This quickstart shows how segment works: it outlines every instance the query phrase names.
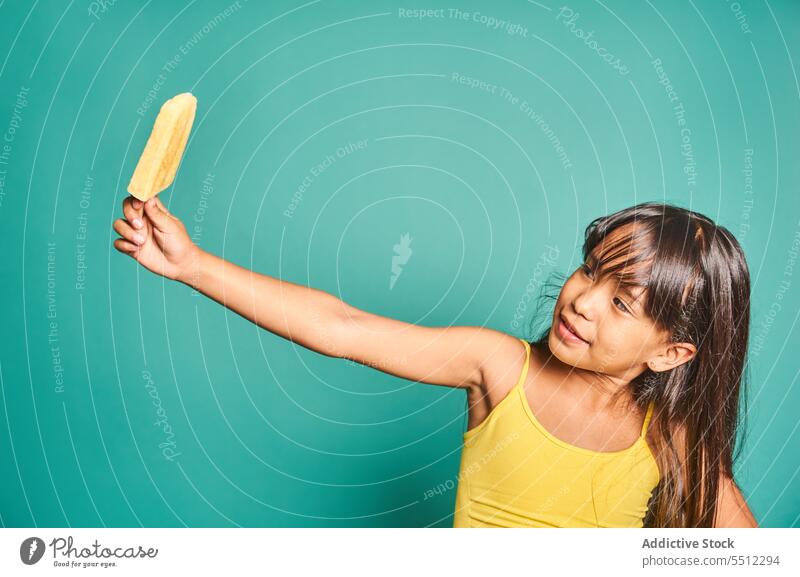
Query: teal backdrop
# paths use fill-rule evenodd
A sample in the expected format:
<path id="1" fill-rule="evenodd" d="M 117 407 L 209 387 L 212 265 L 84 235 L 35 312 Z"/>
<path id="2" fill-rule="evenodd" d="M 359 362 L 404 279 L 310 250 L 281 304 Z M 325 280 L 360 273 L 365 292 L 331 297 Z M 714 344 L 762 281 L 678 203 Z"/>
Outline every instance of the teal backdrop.
<path id="1" fill-rule="evenodd" d="M 2 336 L 0 367 L 0 521 L 5 527 L 451 526 L 466 405 L 465 391 L 415 383 L 293 345 L 182 285 L 153 275 L 111 247 L 128 182 L 162 101 L 187 90 L 198 97 L 197 116 L 178 176 L 161 197 L 202 248 L 256 271 L 331 292 L 358 308 L 427 326 L 483 325 L 524 337 L 536 294 L 552 273 L 568 273 L 578 264 L 583 228 L 594 218 L 645 200 L 664 200 L 704 213 L 734 232 L 746 251 L 753 279 L 748 427 L 736 477 L 762 527 L 800 527 L 798 338 L 800 217 L 798 143 L 800 123 L 800 3 L 792 1 L 583 1 L 431 2 L 0 1 L 0 205 Z"/>

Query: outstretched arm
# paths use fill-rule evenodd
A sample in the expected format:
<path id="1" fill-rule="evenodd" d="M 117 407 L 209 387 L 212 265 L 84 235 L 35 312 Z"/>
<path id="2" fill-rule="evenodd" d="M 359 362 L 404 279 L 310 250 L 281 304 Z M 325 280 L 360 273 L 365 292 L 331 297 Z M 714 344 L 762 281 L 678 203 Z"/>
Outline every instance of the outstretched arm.
<path id="1" fill-rule="evenodd" d="M 341 351 L 337 346 L 340 320 L 344 317 L 347 306 L 343 301 L 323 291 L 255 272 L 198 249 L 193 261 L 176 279 L 190 286 L 266 330 L 327 356 L 340 356 Z"/>
<path id="2" fill-rule="evenodd" d="M 328 356 L 349 359 L 387 373 L 414 381 L 463 388 L 482 388 L 485 376 L 483 363 L 500 345 L 501 341 L 514 339 L 491 329 L 467 326 L 445 327 L 425 327 L 362 311 L 323 291 L 253 272 L 206 252 L 199 252 L 195 261 L 178 279 L 269 331 Z"/>
<path id="3" fill-rule="evenodd" d="M 156 197 L 144 205 L 129 196 L 123 203 L 125 218 L 116 220 L 113 226 L 122 238 L 115 240 L 114 246 L 157 274 L 185 283 L 266 330 L 327 356 L 350 359 L 381 371 L 414 381 L 470 389 L 482 399 L 488 373 L 486 363 L 491 359 L 494 366 L 508 367 L 507 359 L 517 359 L 521 348 L 516 339 L 498 331 L 481 327 L 424 327 L 362 311 L 323 291 L 253 272 L 202 250 L 192 242 L 182 222 L 168 211 Z"/>

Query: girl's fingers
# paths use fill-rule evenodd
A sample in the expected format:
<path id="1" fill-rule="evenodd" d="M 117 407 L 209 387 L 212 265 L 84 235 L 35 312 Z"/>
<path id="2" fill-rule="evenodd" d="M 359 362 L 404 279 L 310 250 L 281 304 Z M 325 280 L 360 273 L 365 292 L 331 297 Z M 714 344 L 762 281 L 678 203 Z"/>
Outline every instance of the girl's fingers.
<path id="1" fill-rule="evenodd" d="M 114 221 L 113 228 L 119 235 L 129 242 L 135 245 L 140 245 L 144 243 L 145 239 L 145 234 L 141 231 L 134 230 L 128 222 L 122 219 L 118 219 Z"/>
<path id="2" fill-rule="evenodd" d="M 166 207 L 156 195 L 155 200 L 155 201 L 159 208 L 165 213 L 169 215 L 171 215 L 171 214 L 167 209 Z"/>
<path id="3" fill-rule="evenodd" d="M 139 229 L 144 227 L 142 216 L 143 214 L 143 203 L 134 197 L 132 196 L 127 196 L 123 202 L 123 213 L 127 221 L 132 224 L 134 228 Z"/>
<path id="4" fill-rule="evenodd" d="M 118 251 L 130 254 L 134 254 L 139 250 L 139 246 L 121 238 L 119 238 L 114 241 L 113 245 Z"/>
<path id="5" fill-rule="evenodd" d="M 163 212 L 173 220 L 178 220 L 176 219 L 178 218 L 171 214 L 171 213 L 162 202 L 158 196 L 154 197 L 154 198 L 157 205 L 162 211 Z"/>

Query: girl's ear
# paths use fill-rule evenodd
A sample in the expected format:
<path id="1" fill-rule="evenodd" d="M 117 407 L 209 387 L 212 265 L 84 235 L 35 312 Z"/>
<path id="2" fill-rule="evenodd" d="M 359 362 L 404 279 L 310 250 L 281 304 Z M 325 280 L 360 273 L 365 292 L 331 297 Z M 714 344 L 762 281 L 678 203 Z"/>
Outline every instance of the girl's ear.
<path id="1" fill-rule="evenodd" d="M 696 346 L 690 343 L 669 343 L 665 348 L 663 352 L 648 361 L 648 367 L 655 372 L 660 372 L 669 370 L 687 362 L 693 358 L 696 353 Z"/>

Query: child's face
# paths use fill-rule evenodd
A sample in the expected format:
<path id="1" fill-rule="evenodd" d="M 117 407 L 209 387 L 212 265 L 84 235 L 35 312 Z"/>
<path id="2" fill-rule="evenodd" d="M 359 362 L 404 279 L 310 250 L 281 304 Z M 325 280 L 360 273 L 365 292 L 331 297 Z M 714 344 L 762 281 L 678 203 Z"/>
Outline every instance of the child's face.
<path id="1" fill-rule="evenodd" d="M 634 288 L 630 294 L 612 276 L 596 279 L 593 271 L 594 263 L 591 257 L 588 262 L 591 266 L 581 265 L 570 277 L 563 286 L 555 307 L 552 328 L 549 335 L 549 348 L 557 358 L 568 365 L 630 380 L 647 369 L 647 362 L 663 350 L 667 342 L 668 333 L 658 328 L 652 319 L 647 317 L 642 307 L 643 296 L 641 288 Z M 562 317 L 577 333 L 581 339 L 565 331 Z"/>

